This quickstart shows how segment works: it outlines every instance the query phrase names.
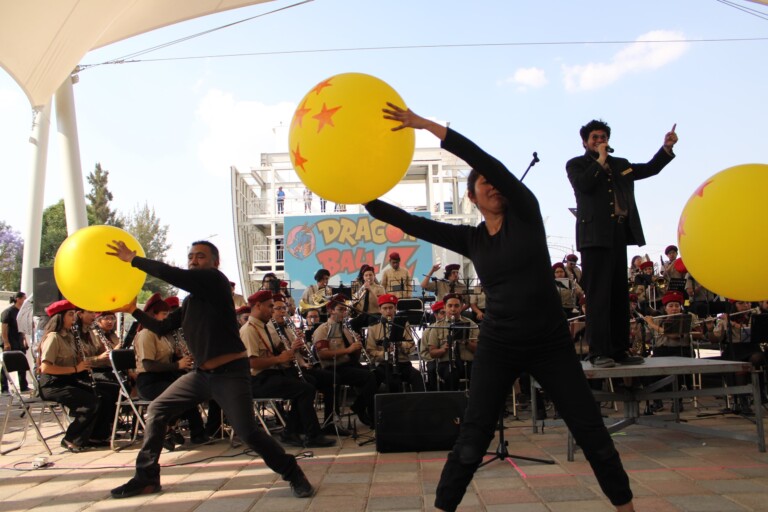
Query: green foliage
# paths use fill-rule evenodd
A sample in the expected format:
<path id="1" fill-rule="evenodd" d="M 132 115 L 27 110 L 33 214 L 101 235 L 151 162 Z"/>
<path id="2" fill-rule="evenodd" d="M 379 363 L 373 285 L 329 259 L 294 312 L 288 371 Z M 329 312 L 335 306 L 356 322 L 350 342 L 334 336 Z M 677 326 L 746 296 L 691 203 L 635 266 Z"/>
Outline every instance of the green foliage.
<path id="1" fill-rule="evenodd" d="M 168 225 L 162 225 L 154 210 L 146 202 L 143 206 L 137 207 L 127 219 L 126 230 L 134 236 L 144 250 L 147 258 L 159 261 L 166 261 L 166 255 L 171 246 L 167 242 Z M 148 276 L 143 288 L 153 293 L 158 292 L 165 297 L 171 295 L 175 295 L 177 291 L 174 287 L 152 276 Z"/>
<path id="2" fill-rule="evenodd" d="M 89 217 L 89 225 L 95 224 L 102 225 L 110 225 L 122 228 L 124 227 L 124 219 L 115 211 L 111 209 L 110 203 L 113 199 L 113 195 L 108 188 L 108 183 L 109 171 L 103 170 L 100 163 L 96 163 L 94 171 L 88 175 L 87 180 L 91 187 L 91 191 L 86 195 L 86 199 L 90 202 L 86 206 Z"/>
<path id="3" fill-rule="evenodd" d="M 43 211 L 41 243 L 40 262 L 40 267 L 52 267 L 56 253 L 67 236 L 66 219 L 63 198 L 56 203 L 48 207 Z"/>

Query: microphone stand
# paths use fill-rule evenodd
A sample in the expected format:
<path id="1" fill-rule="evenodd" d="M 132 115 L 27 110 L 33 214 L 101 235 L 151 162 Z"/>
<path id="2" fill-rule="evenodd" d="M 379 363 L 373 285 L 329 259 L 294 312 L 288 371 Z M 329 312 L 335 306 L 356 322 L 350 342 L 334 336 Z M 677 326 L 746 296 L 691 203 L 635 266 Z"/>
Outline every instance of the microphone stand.
<path id="1" fill-rule="evenodd" d="M 538 157 L 537 152 L 534 151 L 532 155 L 534 157 L 533 158 L 528 166 L 528 167 L 520 179 L 521 183 L 525 178 L 530 169 L 537 163 L 541 160 Z"/>

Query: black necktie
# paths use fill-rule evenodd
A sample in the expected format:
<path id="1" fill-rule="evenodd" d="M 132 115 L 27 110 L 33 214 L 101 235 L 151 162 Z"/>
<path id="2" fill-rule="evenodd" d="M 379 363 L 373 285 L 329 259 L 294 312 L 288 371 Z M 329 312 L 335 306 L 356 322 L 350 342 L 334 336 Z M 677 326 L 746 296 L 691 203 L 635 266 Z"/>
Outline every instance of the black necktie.
<path id="1" fill-rule="evenodd" d="M 369 305 L 369 295 L 370 291 L 366 289 L 365 292 L 363 306 L 362 312 L 366 313 L 368 311 Z"/>

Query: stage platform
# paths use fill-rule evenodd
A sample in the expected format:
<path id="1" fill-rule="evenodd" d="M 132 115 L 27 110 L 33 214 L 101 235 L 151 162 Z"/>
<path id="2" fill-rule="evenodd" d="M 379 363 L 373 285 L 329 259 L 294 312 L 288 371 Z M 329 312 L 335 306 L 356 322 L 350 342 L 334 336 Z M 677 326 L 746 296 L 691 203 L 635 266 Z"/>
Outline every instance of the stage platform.
<path id="1" fill-rule="evenodd" d="M 446 455 L 445 451 L 377 454 L 373 445 L 358 446 L 358 441 L 344 437 L 340 446 L 312 450 L 312 456 L 299 462 L 318 491 L 312 499 L 293 499 L 287 485 L 266 468 L 260 458 L 243 453 L 242 447 L 234 449 L 225 440 L 192 449 L 187 445 L 161 455 L 163 492 L 124 500 L 111 500 L 109 490 L 131 478 L 137 450 L 135 446 L 117 453 L 103 449 L 74 454 L 62 450 L 55 439 L 49 468 L 31 470 L 33 460 L 45 452 L 32 435 L 20 449 L 0 458 L 0 511 L 105 512 L 109 511 L 196 512 L 313 511 L 345 512 L 433 510 L 435 489 Z M 768 454 L 758 452 L 751 443 L 638 425 L 612 435 L 630 477 L 637 511 L 768 511 Z M 529 407 L 519 409 L 518 418 L 507 418 L 505 436 L 512 454 L 555 460 L 555 466 L 519 460 L 495 461 L 478 471 L 458 511 L 465 512 L 610 512 L 614 509 L 602 494 L 582 453 L 575 453 L 575 462 L 568 462 L 566 446 L 568 432 L 564 427 L 548 426 L 538 433 L 531 432 Z M 722 402 L 703 396 L 696 411 L 688 398 L 683 418 L 710 428 L 746 432 L 754 431 L 754 425 L 740 417 L 726 416 L 697 419 L 698 411 L 718 411 Z M 4 445 L 18 439 L 21 420 L 14 414 L 11 418 L 12 431 Z M 622 419 L 612 408 L 602 408 L 604 414 Z M 304 450 L 287 448 L 290 453 L 301 454 Z M 2 405 L 9 399 L 0 395 Z"/>
<path id="2" fill-rule="evenodd" d="M 699 427 L 681 419 L 679 414 L 663 415 L 644 415 L 644 402 L 659 399 L 714 397 L 738 394 L 752 394 L 755 404 L 760 404 L 759 380 L 750 363 L 733 361 L 679 357 L 646 358 L 645 364 L 598 368 L 585 361 L 581 362 L 587 379 L 613 379 L 613 391 L 594 391 L 595 399 L 599 401 L 621 402 L 623 406 L 623 418 L 617 421 L 613 418 L 606 419 L 611 433 L 620 431 L 632 425 L 639 425 L 687 432 L 710 437 L 718 437 L 753 442 L 761 453 L 766 451 L 765 434 L 763 420 L 763 408 L 759 406 L 754 407 L 754 433 L 718 428 Z M 699 389 L 680 389 L 677 376 L 688 375 L 720 374 L 725 376 L 743 372 L 750 373 L 752 383 L 745 385 L 718 386 Z M 543 425 L 553 426 L 554 422 L 536 418 L 534 413 L 532 420 L 534 434 Z M 575 446 L 569 434 L 568 441 L 568 460 L 573 460 Z M 669 385 L 673 386 L 671 391 L 659 391 Z M 624 385 L 627 378 L 633 379 L 630 385 Z"/>

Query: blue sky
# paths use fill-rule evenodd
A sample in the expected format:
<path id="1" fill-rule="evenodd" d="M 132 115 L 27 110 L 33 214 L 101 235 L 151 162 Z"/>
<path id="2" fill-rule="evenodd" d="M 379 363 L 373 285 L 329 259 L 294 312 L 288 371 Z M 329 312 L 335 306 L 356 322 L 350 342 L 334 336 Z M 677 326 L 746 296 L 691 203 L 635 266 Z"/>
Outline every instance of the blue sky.
<path id="1" fill-rule="evenodd" d="M 525 180 L 539 198 L 556 260 L 573 244 L 574 220 L 567 208 L 575 205 L 564 162 L 582 152 L 577 129 L 592 118 L 604 118 L 613 128 L 611 143 L 617 154 L 635 162 L 646 162 L 661 145 L 665 132 L 677 122 L 677 159 L 658 176 L 638 184 L 636 192 L 648 246 L 628 249 L 631 254 L 648 252 L 656 262 L 665 245 L 676 242 L 677 219 L 688 197 L 705 178 L 727 167 L 743 163 L 768 162 L 765 126 L 768 117 L 766 52 L 768 41 L 693 42 L 697 39 L 768 37 L 768 22 L 713 0 L 653 0 L 592 3 L 563 0 L 534 2 L 434 0 L 370 2 L 316 1 L 144 55 L 141 59 L 325 49 L 508 43 L 579 42 L 575 44 L 534 44 L 272 54 L 243 57 L 151 61 L 94 67 L 81 72 L 75 92 L 84 177 L 98 160 L 109 173 L 116 208 L 127 212 L 146 201 L 170 227 L 171 259 L 183 264 L 188 241 L 209 237 L 222 248 L 223 270 L 237 281 L 230 200 L 229 165 L 256 165 L 261 152 L 286 151 L 287 141 L 272 129 L 289 121 L 297 102 L 319 80 L 341 72 L 355 71 L 372 74 L 391 84 L 417 113 L 442 121 L 471 138 L 520 176 L 536 150 L 541 160 Z M 0 70 L 0 166 L 3 185 L 1 219 L 23 232 L 28 191 L 30 106 L 16 82 Z M 94 52 L 82 59 L 85 64 L 99 63 L 292 3 L 278 1 L 168 27 Z M 54 118 L 51 129 L 46 206 L 62 198 L 59 160 Z M 749 237 L 751 219 L 734 219 L 734 227 Z M 740 0 L 738 4 L 768 14 L 768 7 Z M 640 44 L 636 40 L 688 40 L 688 42 Z"/>

